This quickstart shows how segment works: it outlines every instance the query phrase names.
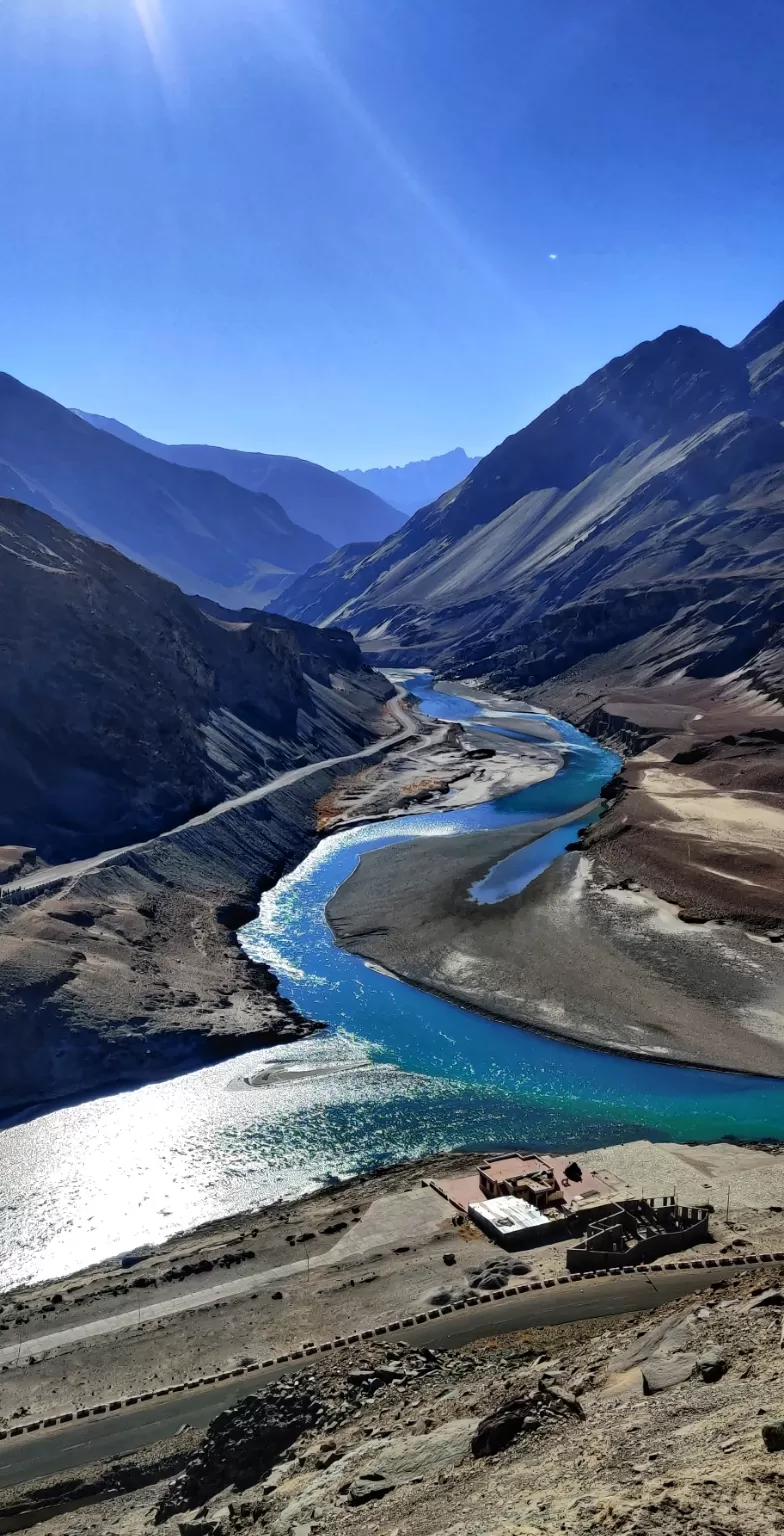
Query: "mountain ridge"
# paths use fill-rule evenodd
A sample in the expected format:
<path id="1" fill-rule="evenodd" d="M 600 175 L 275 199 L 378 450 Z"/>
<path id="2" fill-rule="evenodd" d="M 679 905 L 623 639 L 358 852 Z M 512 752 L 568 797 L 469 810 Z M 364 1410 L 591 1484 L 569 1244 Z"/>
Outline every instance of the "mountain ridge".
<path id="1" fill-rule="evenodd" d="M 197 592 L 233 607 L 252 600 L 261 607 L 295 573 L 330 552 L 328 542 L 296 526 L 275 499 L 263 493 L 253 493 L 216 474 L 168 464 L 93 427 L 53 399 L 0 372 L 0 493 L 24 502 L 95 539 L 108 543 L 186 591 Z"/>
<path id="2" fill-rule="evenodd" d="M 115 419 L 97 415 L 74 408 L 74 414 L 94 427 L 167 462 L 191 469 L 215 472 L 247 490 L 271 495 L 284 509 L 293 522 L 335 547 L 360 537 L 381 539 L 399 526 L 403 515 L 370 490 L 347 481 L 341 475 L 311 461 L 292 456 L 238 450 L 203 444 L 166 444 L 147 437 Z"/>
<path id="3" fill-rule="evenodd" d="M 712 619 L 709 585 L 722 577 L 734 590 L 722 598 L 729 621 L 739 624 L 751 581 L 766 588 L 753 598 L 763 632 L 777 610 L 776 587 L 784 568 L 779 510 L 784 510 L 784 431 L 778 418 L 777 348 L 784 339 L 784 304 L 734 349 L 691 327 L 676 327 L 612 360 L 481 459 L 463 483 L 416 513 L 404 528 L 352 563 L 338 553 L 290 584 L 279 605 L 292 616 L 305 601 L 311 621 L 335 621 L 351 629 L 366 651 L 395 665 L 428 664 L 450 674 L 482 678 L 503 689 L 531 688 L 634 641 L 636 653 L 616 660 L 646 687 L 682 666 L 720 667 L 731 650 Z M 680 584 L 691 594 L 679 619 L 671 595 Z M 643 616 L 650 619 L 648 648 L 640 650 Z M 684 610 L 699 605 L 699 588 L 706 594 L 701 618 Z M 679 624 L 691 636 L 691 650 L 678 639 Z M 778 686 L 779 667 L 767 670 L 771 686 Z M 606 680 L 613 666 L 595 661 Z M 754 645 L 746 628 L 745 656 Z"/>
<path id="4" fill-rule="evenodd" d="M 468 456 L 462 448 L 457 448 L 424 460 L 411 461 L 404 465 L 379 467 L 365 470 L 340 470 L 340 475 L 376 492 L 408 516 L 451 488 L 459 484 L 479 461 L 479 456 Z"/>
<path id="5" fill-rule="evenodd" d="M 343 672 L 363 680 L 367 671 L 352 637 L 252 610 L 237 613 L 184 595 L 179 588 L 114 550 L 19 502 L 0 498 L 0 578 L 6 601 L 0 614 L 0 645 L 4 660 L 0 721 L 0 773 L 5 787 L 0 815 L 0 844 L 32 844 L 47 862 L 58 862 L 152 836 L 229 797 L 256 786 L 297 759 L 324 756 L 316 722 L 328 745 L 364 744 L 368 734 L 336 692 L 329 722 L 318 689 L 331 690 L 330 674 Z"/>

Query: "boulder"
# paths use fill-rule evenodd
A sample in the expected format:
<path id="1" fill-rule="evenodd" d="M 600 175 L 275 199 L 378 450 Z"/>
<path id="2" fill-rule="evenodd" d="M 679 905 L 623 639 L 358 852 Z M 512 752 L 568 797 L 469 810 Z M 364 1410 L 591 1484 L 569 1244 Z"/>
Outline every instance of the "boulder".
<path id="1" fill-rule="evenodd" d="M 758 1295 L 752 1298 L 748 1305 L 746 1310 L 750 1312 L 759 1308 L 767 1307 L 784 1308 L 784 1291 L 779 1288 L 771 1288 L 765 1290 Z"/>
<path id="2" fill-rule="evenodd" d="M 784 1451 L 784 1419 L 766 1424 L 762 1428 L 762 1437 L 766 1449 L 769 1453 Z"/>
<path id="3" fill-rule="evenodd" d="M 480 1422 L 471 1440 L 471 1450 L 474 1457 L 482 1457 L 496 1454 L 504 1450 L 516 1440 L 520 1434 L 538 1427 L 539 1421 L 535 1409 L 535 1400 L 532 1393 L 510 1400 Z"/>
<path id="4" fill-rule="evenodd" d="M 362 1474 L 351 1483 L 348 1492 L 348 1502 L 353 1505 L 361 1505 L 384 1497 L 393 1490 L 395 1484 L 390 1481 L 380 1472 L 371 1471 Z"/>
<path id="5" fill-rule="evenodd" d="M 682 1383 L 694 1375 L 697 1365 L 697 1357 L 693 1354 L 676 1354 L 669 1355 L 657 1355 L 645 1362 L 642 1366 L 646 1394 L 654 1394 Z"/>
<path id="6" fill-rule="evenodd" d="M 709 1343 L 701 1351 L 697 1357 L 697 1373 L 705 1383 L 713 1383 L 721 1379 L 727 1371 L 727 1361 L 723 1351 L 717 1344 Z"/>
<path id="7" fill-rule="evenodd" d="M 585 1418 L 584 1410 L 576 1395 L 572 1392 L 556 1384 L 549 1384 L 546 1389 L 542 1389 L 549 1406 L 558 1406 L 580 1418 Z"/>
<path id="8" fill-rule="evenodd" d="M 162 1496 L 156 1511 L 156 1524 L 161 1524 L 173 1515 L 200 1507 L 222 1490 L 234 1485 L 238 1489 L 248 1488 L 266 1477 L 278 1459 L 306 1430 L 314 1425 L 322 1408 L 321 1403 L 308 1391 L 276 1383 L 262 1392 L 248 1396 L 220 1414 L 209 1425 L 202 1445 L 180 1475 L 174 1479 Z"/>

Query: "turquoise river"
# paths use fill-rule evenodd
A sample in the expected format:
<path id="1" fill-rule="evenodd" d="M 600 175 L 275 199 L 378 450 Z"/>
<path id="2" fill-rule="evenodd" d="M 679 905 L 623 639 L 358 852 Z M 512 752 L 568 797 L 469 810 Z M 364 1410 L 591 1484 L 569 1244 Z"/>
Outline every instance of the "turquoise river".
<path id="1" fill-rule="evenodd" d="M 325 1022 L 330 1029 L 295 1045 L 254 1053 L 173 1080 L 55 1110 L 0 1132 L 0 1286 L 63 1274 L 101 1258 L 273 1199 L 293 1198 L 320 1184 L 383 1164 L 455 1147 L 480 1148 L 518 1144 L 576 1149 L 638 1138 L 690 1140 L 781 1137 L 784 1126 L 784 1082 L 647 1062 L 571 1045 L 464 1010 L 388 976 L 334 945 L 323 908 L 364 852 L 399 838 L 452 836 L 576 811 L 595 797 L 618 763 L 615 757 L 565 723 L 528 712 L 490 711 L 469 699 L 435 690 L 427 677 L 410 682 L 426 714 L 524 738 L 544 719 L 557 728 L 565 756 L 560 772 L 510 796 L 467 810 L 416 815 L 354 828 L 322 840 L 296 869 L 261 899 L 259 917 L 241 932 L 246 953 L 273 966 L 284 992 L 302 1012 Z M 535 877 L 573 837 L 578 820 L 491 870 L 473 894 L 480 900 L 502 900 Z"/>

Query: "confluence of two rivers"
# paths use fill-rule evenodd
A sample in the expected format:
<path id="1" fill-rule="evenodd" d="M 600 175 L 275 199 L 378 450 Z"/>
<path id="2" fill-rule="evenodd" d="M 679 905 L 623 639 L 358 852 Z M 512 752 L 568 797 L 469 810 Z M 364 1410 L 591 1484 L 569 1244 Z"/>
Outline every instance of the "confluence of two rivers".
<path id="1" fill-rule="evenodd" d="M 302 863 L 261 899 L 259 917 L 241 932 L 247 954 L 270 964 L 298 1009 L 329 1024 L 329 1032 L 156 1084 L 54 1111 L 0 1133 L 0 1287 L 62 1275 L 102 1258 L 277 1199 L 294 1198 L 319 1185 L 379 1166 L 457 1147 L 524 1145 L 577 1149 L 640 1138 L 701 1141 L 731 1135 L 744 1139 L 780 1137 L 784 1126 L 784 1082 L 656 1063 L 576 1047 L 465 1010 L 384 974 L 333 944 L 324 905 L 353 870 L 361 853 L 398 839 L 454 835 L 568 813 L 590 802 L 616 769 L 618 759 L 567 724 L 552 720 L 566 748 L 564 765 L 554 777 L 473 809 L 397 818 L 339 833 L 320 842 Z M 425 713 L 524 736 L 532 714 L 490 713 L 470 699 L 439 693 L 421 676 L 410 683 Z M 575 834 L 570 826 L 544 847 L 534 842 L 515 868 L 514 890 L 533 877 Z"/>

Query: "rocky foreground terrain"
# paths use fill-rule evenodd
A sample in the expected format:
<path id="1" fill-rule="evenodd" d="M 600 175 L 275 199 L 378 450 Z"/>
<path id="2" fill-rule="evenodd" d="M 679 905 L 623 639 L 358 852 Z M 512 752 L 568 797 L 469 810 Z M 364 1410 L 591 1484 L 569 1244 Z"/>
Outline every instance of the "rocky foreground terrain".
<path id="1" fill-rule="evenodd" d="M 759 1277 L 717 1281 L 708 1292 L 648 1314 L 513 1334 L 452 1353 L 387 1344 L 346 1351 L 336 1365 L 313 1367 L 252 1394 L 216 1418 L 203 1436 L 184 1427 L 181 1436 L 122 1462 L 86 1469 L 80 1480 L 7 1491 L 0 1508 L 3 1518 L 31 1520 L 53 1498 L 97 1498 L 93 1507 L 69 1509 L 46 1522 L 52 1536 L 136 1536 L 155 1531 L 174 1536 L 225 1536 L 254 1530 L 284 1536 L 536 1536 L 606 1532 L 614 1536 L 772 1536 L 784 1527 L 784 1355 L 781 1350 L 784 1293 L 773 1271 Z"/>

